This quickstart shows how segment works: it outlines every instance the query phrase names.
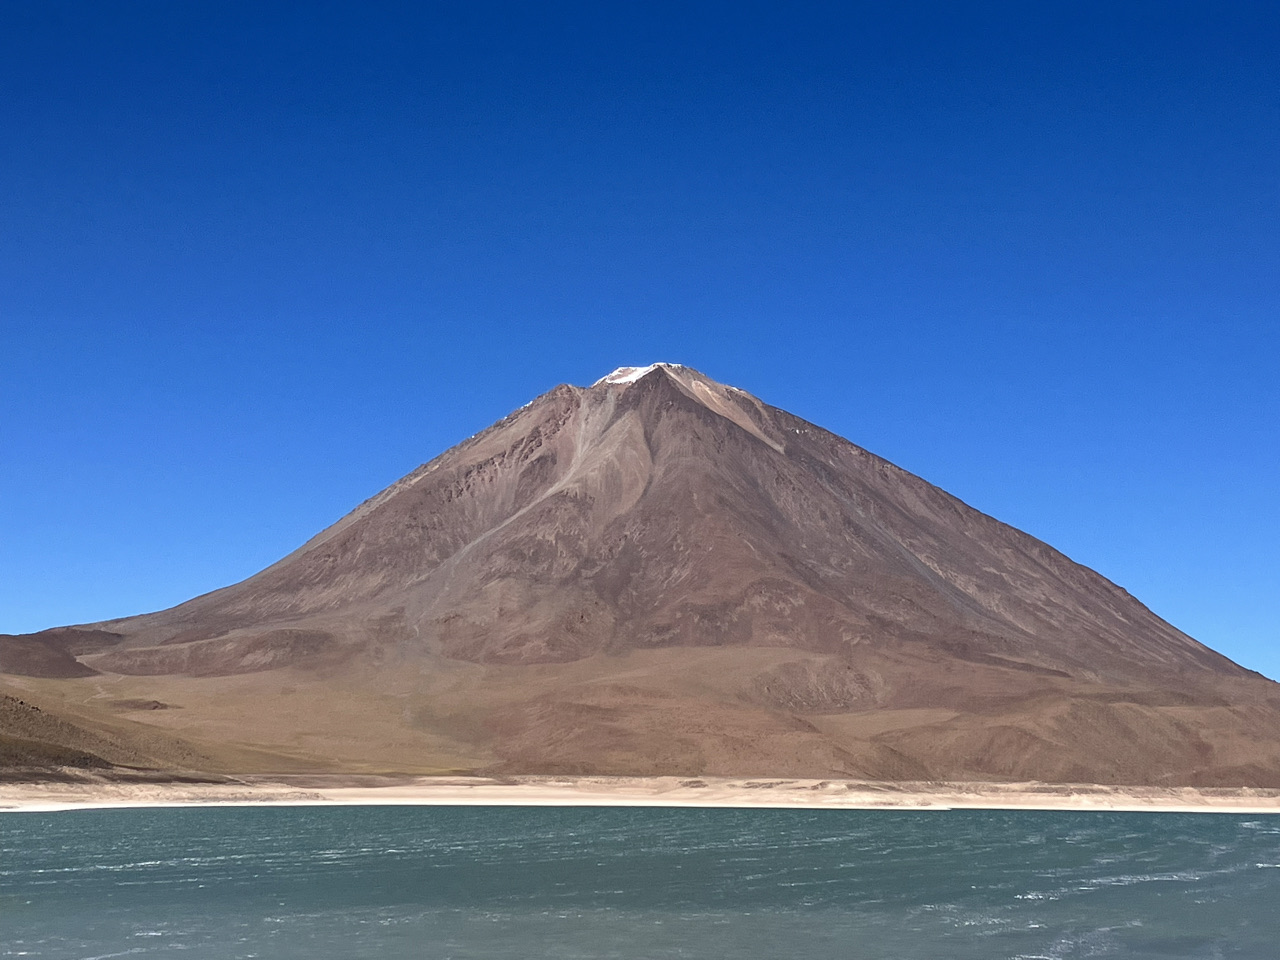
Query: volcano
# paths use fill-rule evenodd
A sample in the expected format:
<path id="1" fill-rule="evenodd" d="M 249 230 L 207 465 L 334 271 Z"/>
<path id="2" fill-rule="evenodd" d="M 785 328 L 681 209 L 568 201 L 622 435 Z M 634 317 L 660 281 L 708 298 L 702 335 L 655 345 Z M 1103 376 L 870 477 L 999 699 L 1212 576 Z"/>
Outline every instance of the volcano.
<path id="1" fill-rule="evenodd" d="M 903 780 L 1024 780 L 1165 785 L 1280 786 L 1280 687 L 1194 641 L 1098 573 L 840 437 L 683 365 L 617 369 L 588 388 L 561 385 L 405 476 L 277 563 L 248 579 L 159 613 L 0 639 L 0 684 L 89 737 L 44 736 L 52 745 L 119 762 L 114 753 L 212 771 L 352 771 L 795 776 Z"/>

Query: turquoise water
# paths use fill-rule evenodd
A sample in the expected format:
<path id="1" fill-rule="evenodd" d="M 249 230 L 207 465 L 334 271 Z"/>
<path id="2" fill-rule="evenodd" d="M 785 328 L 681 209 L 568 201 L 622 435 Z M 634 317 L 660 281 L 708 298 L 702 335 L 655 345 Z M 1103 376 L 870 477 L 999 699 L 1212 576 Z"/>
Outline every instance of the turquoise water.
<path id="1" fill-rule="evenodd" d="M 1184 958 L 1274 958 L 1280 955 L 1280 819 L 1225 815 L 1079 813 L 720 810 L 634 808 L 306 807 L 108 810 L 0 815 L 0 957 L 41 958 L 487 958 L 805 958 Z"/>

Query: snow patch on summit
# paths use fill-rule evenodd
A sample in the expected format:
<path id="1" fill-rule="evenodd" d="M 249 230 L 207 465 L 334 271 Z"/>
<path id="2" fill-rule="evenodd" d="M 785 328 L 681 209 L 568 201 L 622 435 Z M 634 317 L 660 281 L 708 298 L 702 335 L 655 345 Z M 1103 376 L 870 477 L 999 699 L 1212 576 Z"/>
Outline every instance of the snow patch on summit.
<path id="1" fill-rule="evenodd" d="M 673 370 L 684 368 L 681 364 L 661 362 L 642 367 L 635 367 L 627 366 L 621 367 L 595 382 L 594 386 L 604 383 L 617 384 L 626 384 L 635 382 L 659 367 Z"/>

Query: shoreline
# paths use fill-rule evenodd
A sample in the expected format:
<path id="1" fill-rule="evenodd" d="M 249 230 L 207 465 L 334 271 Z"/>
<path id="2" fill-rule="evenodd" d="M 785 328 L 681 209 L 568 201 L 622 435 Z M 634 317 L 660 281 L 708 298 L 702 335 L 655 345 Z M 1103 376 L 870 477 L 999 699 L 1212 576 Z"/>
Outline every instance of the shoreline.
<path id="1" fill-rule="evenodd" d="M 753 777 L 516 776 L 505 778 L 466 776 L 295 775 L 227 777 L 218 782 L 135 782 L 80 774 L 80 778 L 39 782 L 0 782 L 0 813 L 185 806 L 348 806 L 352 805 L 489 806 L 628 806 L 834 810 L 1018 810 L 1262 814 L 1280 814 L 1280 790 L 1256 788 L 1145 787 L 1080 784 L 1010 783 L 921 783 Z"/>

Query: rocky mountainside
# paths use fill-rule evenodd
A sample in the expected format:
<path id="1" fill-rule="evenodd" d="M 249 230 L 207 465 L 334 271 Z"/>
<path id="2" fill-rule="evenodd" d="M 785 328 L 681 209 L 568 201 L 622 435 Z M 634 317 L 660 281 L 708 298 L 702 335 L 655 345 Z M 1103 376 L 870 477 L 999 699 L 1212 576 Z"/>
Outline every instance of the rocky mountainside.
<path id="1" fill-rule="evenodd" d="M 159 703 L 181 709 L 103 713 L 103 723 L 141 725 L 195 742 L 212 767 L 785 775 L 928 779 L 1030 779 L 1108 782 L 1280 785 L 1279 688 L 1182 634 L 1109 580 L 846 440 L 684 366 L 661 364 L 619 370 L 587 388 L 560 386 L 409 474 L 282 560 L 248 580 L 159 613 L 0 640 L 3 682 L 91 717 L 98 703 Z"/>

